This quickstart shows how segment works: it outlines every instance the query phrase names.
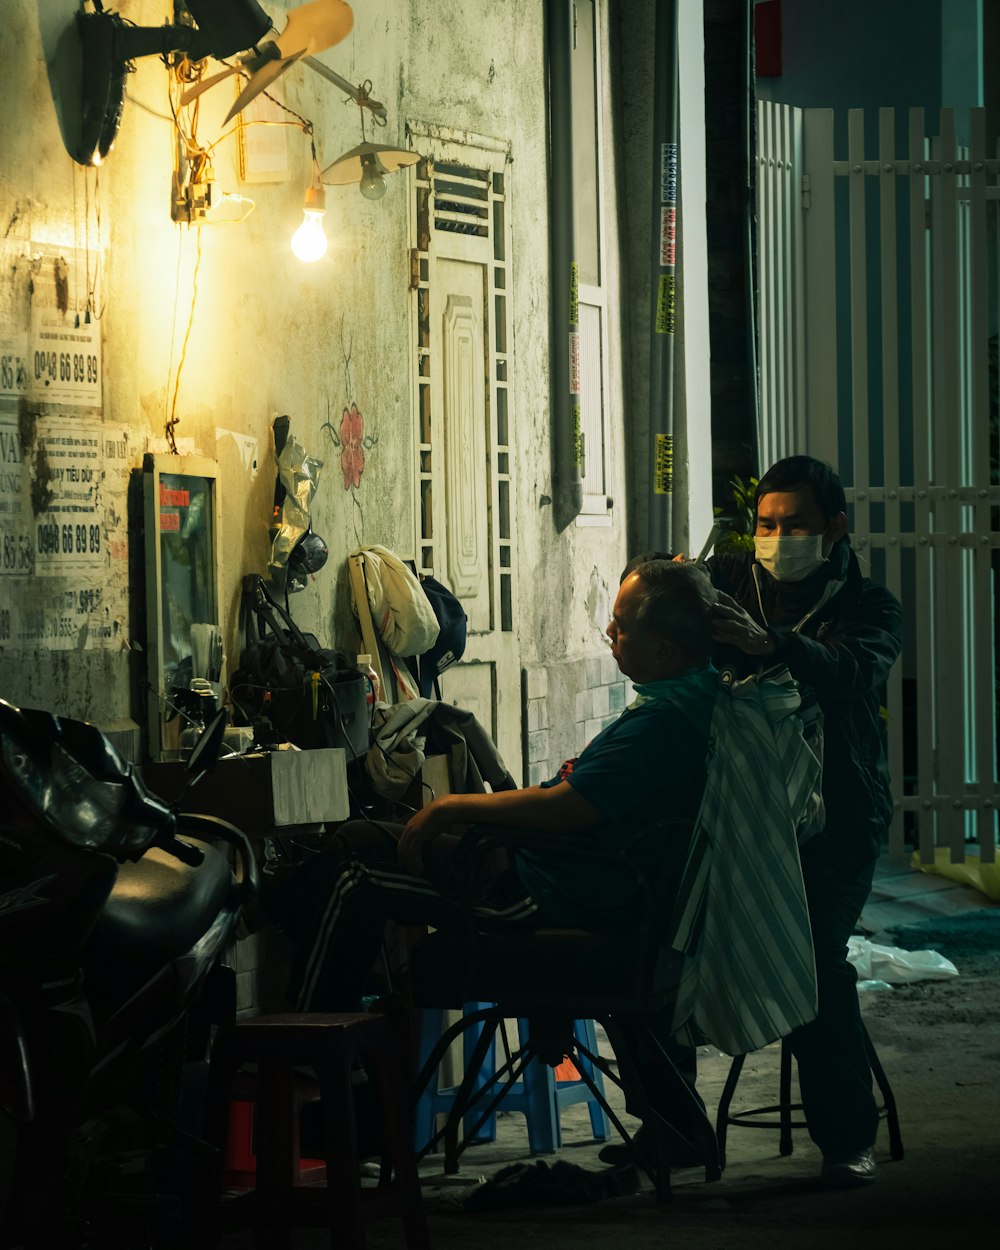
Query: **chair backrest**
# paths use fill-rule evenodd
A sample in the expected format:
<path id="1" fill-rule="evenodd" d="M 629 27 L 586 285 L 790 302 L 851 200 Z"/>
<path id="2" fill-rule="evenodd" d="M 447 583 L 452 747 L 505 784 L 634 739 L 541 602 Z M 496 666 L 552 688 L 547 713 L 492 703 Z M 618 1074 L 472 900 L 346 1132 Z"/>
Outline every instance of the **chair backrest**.
<path id="1" fill-rule="evenodd" d="M 597 873 L 627 864 L 639 887 L 635 925 L 630 931 L 598 932 L 567 928 L 487 931 L 475 929 L 470 912 L 468 928 L 440 929 L 411 953 L 416 1001 L 424 1006 L 455 1006 L 467 1001 L 510 1002 L 512 1015 L 525 1015 L 541 1007 L 567 1012 L 574 1018 L 596 1017 L 610 1011 L 645 1011 L 668 1004 L 680 974 L 681 959 L 670 947 L 670 922 L 680 874 L 690 849 L 693 820 L 689 817 L 666 816 L 630 833 L 616 849 L 579 839 L 573 843 L 573 854 L 592 862 Z M 516 845 L 519 839 L 514 831 L 478 829 L 483 851 L 498 844 Z M 532 834 L 530 844 L 536 847 L 543 842 L 566 853 L 566 836 Z"/>
<path id="2" fill-rule="evenodd" d="M 623 855 L 639 877 L 646 899 L 646 906 L 638 921 L 649 939 L 651 949 L 669 938 L 670 920 L 684 868 L 689 855 L 695 823 L 694 815 L 672 815 L 660 817 L 630 833 L 623 843 Z"/>

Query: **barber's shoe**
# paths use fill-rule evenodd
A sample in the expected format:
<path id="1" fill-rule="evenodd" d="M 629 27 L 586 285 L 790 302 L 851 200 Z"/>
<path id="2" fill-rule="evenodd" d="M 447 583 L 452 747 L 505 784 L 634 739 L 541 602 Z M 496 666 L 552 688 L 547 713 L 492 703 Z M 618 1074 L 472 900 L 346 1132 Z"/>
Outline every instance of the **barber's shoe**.
<path id="1" fill-rule="evenodd" d="M 612 1166 L 619 1167 L 636 1162 L 646 1171 L 650 1171 L 655 1165 L 655 1151 L 653 1147 L 649 1130 L 644 1126 L 640 1126 L 633 1136 L 634 1155 L 623 1142 L 609 1143 L 598 1152 L 598 1159 Z M 671 1168 L 702 1167 L 705 1162 L 693 1147 L 686 1149 L 675 1143 L 669 1150 L 669 1160 Z"/>
<path id="2" fill-rule="evenodd" d="M 859 1187 L 873 1183 L 876 1179 L 876 1163 L 873 1150 L 870 1148 L 846 1157 L 824 1157 L 821 1172 L 821 1183 L 823 1187 L 833 1189 Z"/>

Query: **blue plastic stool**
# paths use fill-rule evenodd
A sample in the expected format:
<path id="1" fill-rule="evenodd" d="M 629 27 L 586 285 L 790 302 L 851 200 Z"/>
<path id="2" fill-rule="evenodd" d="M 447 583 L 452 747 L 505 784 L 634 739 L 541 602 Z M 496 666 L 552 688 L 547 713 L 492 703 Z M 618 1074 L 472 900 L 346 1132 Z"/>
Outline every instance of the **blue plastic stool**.
<path id="1" fill-rule="evenodd" d="M 562 1143 L 560 1113 L 564 1107 L 583 1101 L 587 1101 L 594 1140 L 603 1141 L 610 1135 L 606 1114 L 583 1080 L 556 1081 L 553 1068 L 532 1058 L 501 1104 L 504 1110 L 517 1112 L 525 1116 L 531 1154 L 550 1153 L 559 1149 Z M 420 1097 L 415 1114 L 415 1147 L 419 1153 L 435 1135 L 435 1115 L 451 1109 L 458 1087 L 434 1089 L 433 1082 Z M 426 1009 L 421 1012 L 419 1066 L 423 1065 L 442 1033 L 444 1012 Z M 598 1053 L 593 1020 L 574 1021 L 574 1031 L 591 1053 Z M 481 1088 L 491 1080 L 496 1070 L 495 1042 L 491 1042 L 476 1081 L 476 1087 Z M 463 1056 L 467 1064 L 484 1027 L 481 1023 L 470 1027 L 463 1033 Z M 496 1127 L 494 1114 L 482 1125 L 473 1142 L 495 1141 Z M 603 1095 L 603 1076 L 589 1061 L 578 1055 L 578 1060 Z M 528 1020 L 518 1019 L 519 1044 L 524 1045 L 528 1036 Z M 475 1002 L 464 1005 L 466 1014 L 490 1005 Z M 470 1114 L 465 1123 L 466 1131 L 476 1122 Z"/>
<path id="2" fill-rule="evenodd" d="M 437 1114 L 449 1111 L 454 1101 L 458 1087 L 435 1088 L 437 1082 L 432 1080 L 420 1097 L 414 1115 L 414 1146 L 418 1154 L 434 1137 Z M 442 1035 L 445 1024 L 445 1010 L 420 1009 L 419 1050 L 417 1068 L 421 1068 Z M 463 1064 L 470 1063 L 475 1046 L 485 1026 L 481 1022 L 469 1027 L 463 1034 Z M 492 1076 L 495 1070 L 495 1041 L 491 1041 L 477 1080 L 477 1088 L 481 1088 Z M 477 1143 L 493 1142 L 496 1136 L 495 1116 L 491 1116 L 480 1128 L 473 1141 Z M 464 1006 L 464 1013 L 474 1012 L 488 1005 L 471 1001 Z M 473 1126 L 474 1119 L 466 1117 L 464 1123 L 466 1131 Z"/>
<path id="3" fill-rule="evenodd" d="M 502 1105 L 505 1109 L 523 1113 L 526 1118 L 530 1149 L 533 1154 L 554 1152 L 562 1146 L 560 1113 L 563 1108 L 579 1102 L 587 1102 L 593 1139 L 604 1142 L 609 1136 L 608 1116 L 582 1079 L 556 1080 L 554 1070 L 548 1065 L 533 1058 L 525 1068 L 521 1079 L 507 1095 Z M 573 1032 L 590 1052 L 597 1054 L 596 1032 L 593 1020 L 576 1020 Z M 582 1067 L 602 1094 L 604 1090 L 602 1073 L 580 1054 L 573 1060 Z M 521 1017 L 518 1021 L 519 1043 L 523 1046 L 528 1038 L 529 1021 Z"/>

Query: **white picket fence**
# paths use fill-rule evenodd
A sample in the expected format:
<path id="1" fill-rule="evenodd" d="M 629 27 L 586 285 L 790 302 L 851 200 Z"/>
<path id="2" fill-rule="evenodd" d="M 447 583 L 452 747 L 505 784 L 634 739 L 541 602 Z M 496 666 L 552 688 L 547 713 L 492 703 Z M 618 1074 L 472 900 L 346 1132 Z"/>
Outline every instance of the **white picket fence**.
<path id="1" fill-rule="evenodd" d="M 761 464 L 801 451 L 837 464 L 849 488 L 853 542 L 862 562 L 904 602 L 904 653 L 893 674 L 888 694 L 890 755 L 897 809 L 889 845 L 900 856 L 914 844 L 929 862 L 936 846 L 948 846 L 956 863 L 969 851 L 988 863 L 995 859 L 998 802 L 996 708 L 996 587 L 1000 556 L 1000 496 L 996 423 L 997 377 L 990 369 L 991 335 L 994 354 L 1000 284 L 1000 161 L 988 155 L 984 110 L 971 110 L 968 149 L 957 147 L 954 113 L 941 110 L 938 136 L 927 137 L 922 109 L 908 110 L 906 143 L 897 143 L 895 110 L 878 110 L 877 137 L 866 146 L 864 113 L 848 111 L 846 152 L 835 152 L 833 110 L 801 110 L 761 101 L 758 105 L 758 217 Z"/>

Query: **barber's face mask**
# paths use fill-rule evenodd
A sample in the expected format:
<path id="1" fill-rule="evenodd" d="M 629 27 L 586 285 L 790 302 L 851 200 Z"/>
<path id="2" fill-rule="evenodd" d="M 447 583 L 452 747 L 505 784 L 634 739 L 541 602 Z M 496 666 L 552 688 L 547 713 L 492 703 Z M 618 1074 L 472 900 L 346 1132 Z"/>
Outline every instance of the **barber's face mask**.
<path id="1" fill-rule="evenodd" d="M 813 535 L 755 537 L 754 541 L 757 560 L 774 579 L 781 582 L 795 582 L 803 580 L 826 562 L 822 552 L 824 533 Z"/>

